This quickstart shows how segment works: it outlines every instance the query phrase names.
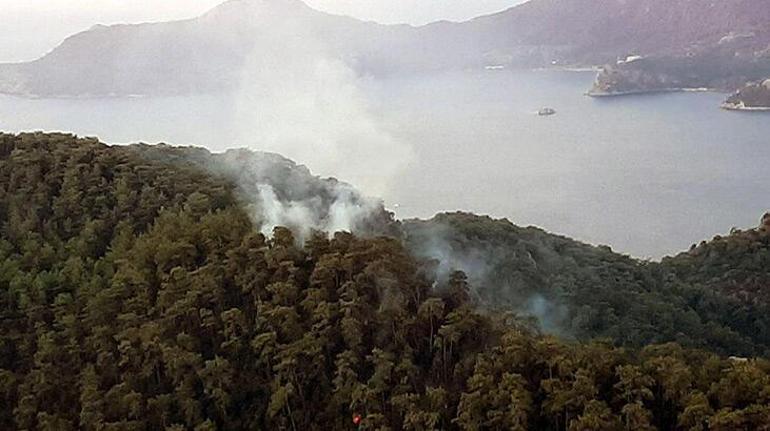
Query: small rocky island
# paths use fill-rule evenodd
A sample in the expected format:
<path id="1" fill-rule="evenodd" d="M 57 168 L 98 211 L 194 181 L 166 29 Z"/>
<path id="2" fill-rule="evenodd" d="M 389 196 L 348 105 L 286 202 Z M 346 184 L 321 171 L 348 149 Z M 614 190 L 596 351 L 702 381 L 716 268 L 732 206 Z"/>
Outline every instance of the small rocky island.
<path id="1" fill-rule="evenodd" d="M 548 107 L 545 107 L 538 110 L 537 114 L 540 116 L 551 116 L 556 114 L 556 110 L 552 108 Z"/>
<path id="2" fill-rule="evenodd" d="M 750 83 L 740 89 L 723 103 L 722 108 L 730 110 L 751 111 L 770 111 L 770 78 L 762 82 Z"/>

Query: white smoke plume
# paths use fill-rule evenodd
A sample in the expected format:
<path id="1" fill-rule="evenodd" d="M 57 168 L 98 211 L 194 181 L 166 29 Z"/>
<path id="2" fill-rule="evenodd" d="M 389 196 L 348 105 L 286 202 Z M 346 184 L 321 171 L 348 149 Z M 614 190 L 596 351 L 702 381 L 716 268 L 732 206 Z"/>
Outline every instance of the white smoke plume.
<path id="1" fill-rule="evenodd" d="M 343 184 L 336 185 L 332 191 L 333 195 L 331 205 L 325 204 L 321 198 L 317 196 L 300 200 L 280 200 L 272 185 L 260 183 L 257 187 L 258 193 L 258 200 L 254 209 L 255 221 L 265 236 L 270 237 L 277 226 L 289 227 L 296 235 L 298 241 L 302 243 L 308 238 L 312 231 L 326 232 L 330 236 L 339 231 L 355 232 L 370 215 L 381 209 L 380 203 L 370 199 L 360 197 L 350 186 Z"/>
<path id="2" fill-rule="evenodd" d="M 350 65 L 355 59 L 330 55 L 331 50 L 319 43 L 313 21 L 304 22 L 300 19 L 282 20 L 277 18 L 270 21 L 270 32 L 262 32 L 246 64 L 235 108 L 238 127 L 238 143 L 257 150 L 276 152 L 307 165 L 318 175 L 333 176 L 355 185 L 369 195 L 383 196 L 390 184 L 390 179 L 397 175 L 413 157 L 412 149 L 386 132 L 378 117 L 371 112 L 370 103 L 362 87 L 367 78 L 358 76 Z"/>
<path id="3" fill-rule="evenodd" d="M 484 307 L 515 312 L 521 317 L 534 319 L 542 332 L 566 337 L 570 337 L 569 321 L 569 308 L 560 300 L 548 297 L 543 293 L 535 291 L 522 280 L 510 279 L 501 276 L 498 271 L 503 266 L 511 263 L 505 261 L 506 251 L 495 245 L 478 242 L 472 245 L 468 243 L 457 243 L 460 236 L 449 227 L 442 224 L 424 225 L 418 234 L 410 243 L 411 250 L 416 256 L 437 261 L 435 277 L 439 285 L 445 283 L 453 271 L 461 271 L 466 274 L 471 290 L 471 295 Z"/>

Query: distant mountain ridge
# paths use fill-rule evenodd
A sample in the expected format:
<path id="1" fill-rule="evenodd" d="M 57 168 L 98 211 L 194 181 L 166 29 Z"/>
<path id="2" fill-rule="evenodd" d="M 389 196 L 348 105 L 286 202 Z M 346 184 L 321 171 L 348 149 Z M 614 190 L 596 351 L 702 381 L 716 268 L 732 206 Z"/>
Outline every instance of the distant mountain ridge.
<path id="1" fill-rule="evenodd" d="M 767 48 L 770 43 L 770 7 L 764 2 L 756 0 L 646 0 L 633 1 L 621 0 L 533 0 L 507 11 L 472 21 L 477 26 L 508 28 L 506 45 L 563 47 L 565 57 L 551 59 L 560 62 L 577 62 L 585 64 L 601 64 L 631 55 L 672 55 L 683 54 L 698 47 L 717 43 L 724 38 L 740 34 L 747 35 L 751 46 Z"/>
<path id="2" fill-rule="evenodd" d="M 406 25 L 384 25 L 315 11 L 298 0 L 230 0 L 198 18 L 164 23 L 98 26 L 69 38 L 45 57 L 28 63 L 0 65 L 0 93 L 23 95 L 72 97 L 143 94 L 148 95 L 219 91 L 236 88 L 243 79 L 244 66 L 259 62 L 261 51 L 282 48 L 281 55 L 304 55 L 309 51 L 321 51 L 325 56 L 343 61 L 360 74 L 381 75 L 497 65 L 523 67 L 600 65 L 631 56 L 684 56 L 729 42 L 740 55 L 765 56 L 770 50 L 770 5 L 760 0 L 639 0 L 532 0 L 502 12 L 459 23 L 439 22 L 417 27 Z M 314 46 L 300 46 L 310 41 Z"/>

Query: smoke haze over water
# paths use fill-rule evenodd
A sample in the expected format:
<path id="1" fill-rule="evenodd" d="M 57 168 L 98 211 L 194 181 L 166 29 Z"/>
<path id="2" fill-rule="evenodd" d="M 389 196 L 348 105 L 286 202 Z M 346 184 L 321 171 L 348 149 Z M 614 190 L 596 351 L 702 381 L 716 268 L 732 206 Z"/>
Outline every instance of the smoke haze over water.
<path id="1" fill-rule="evenodd" d="M 244 69 L 242 83 L 236 97 L 237 144 L 257 149 L 276 152 L 308 165 L 314 173 L 323 176 L 334 176 L 356 185 L 368 194 L 381 196 L 391 184 L 393 177 L 399 174 L 414 157 L 414 151 L 404 142 L 396 139 L 383 129 L 378 118 L 370 112 L 370 102 L 362 88 L 362 83 L 367 78 L 360 77 L 342 60 L 327 54 L 324 46 L 316 41 L 312 34 L 299 26 L 283 23 L 258 43 Z"/>

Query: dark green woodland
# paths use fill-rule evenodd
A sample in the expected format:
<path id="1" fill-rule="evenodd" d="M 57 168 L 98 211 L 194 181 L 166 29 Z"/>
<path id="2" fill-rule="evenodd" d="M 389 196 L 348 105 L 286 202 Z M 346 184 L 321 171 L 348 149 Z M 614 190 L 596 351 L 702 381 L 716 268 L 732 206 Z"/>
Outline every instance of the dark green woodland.
<path id="1" fill-rule="evenodd" d="M 660 262 L 641 261 L 537 229 L 468 214 L 442 214 L 429 221 L 398 221 L 380 207 L 353 232 L 314 232 L 302 242 L 289 228 L 277 227 L 268 238 L 259 231 L 247 182 L 271 181 L 278 197 L 317 196 L 321 203 L 330 200 L 336 181 L 314 178 L 307 170 L 277 156 L 239 151 L 217 156 L 200 149 L 142 145 L 112 146 L 66 134 L 0 134 L 0 429 L 5 430 L 554 430 L 770 430 L 770 220 L 750 231 L 735 231 Z"/>

